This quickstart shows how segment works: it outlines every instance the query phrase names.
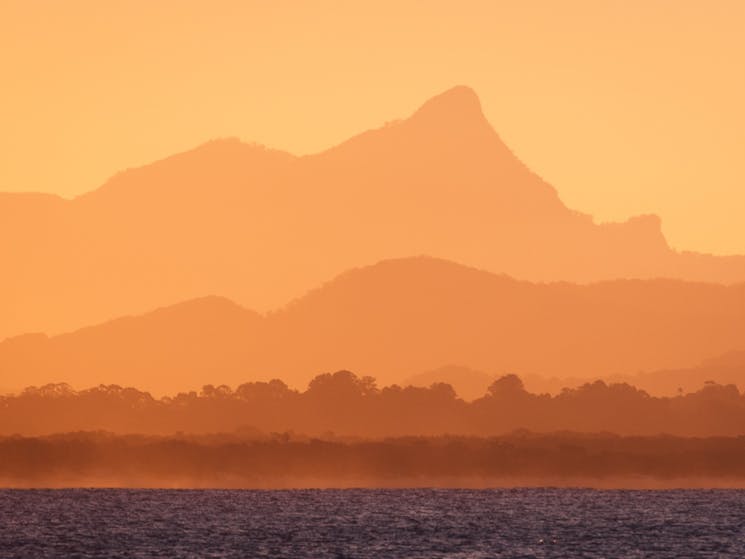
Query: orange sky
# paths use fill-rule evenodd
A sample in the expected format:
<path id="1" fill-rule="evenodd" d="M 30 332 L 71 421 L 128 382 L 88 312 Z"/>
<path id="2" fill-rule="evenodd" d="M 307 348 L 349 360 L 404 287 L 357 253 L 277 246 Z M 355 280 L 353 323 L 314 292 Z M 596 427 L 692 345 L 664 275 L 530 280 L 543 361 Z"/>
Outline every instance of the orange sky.
<path id="1" fill-rule="evenodd" d="M 673 247 L 720 253 L 745 252 L 745 3 L 739 0 L 440 2 L 378 1 L 374 2 L 76 1 L 1 0 L 0 7 L 0 190 L 38 190 L 71 196 L 96 187 L 117 170 L 145 163 L 217 137 L 234 136 L 299 153 L 316 152 L 363 130 L 409 114 L 426 99 L 455 84 L 468 84 L 480 94 L 486 115 L 504 139 L 529 166 L 554 184 L 568 206 L 595 215 L 599 221 L 622 219 L 633 214 L 655 212 L 662 216 L 664 230 Z"/>

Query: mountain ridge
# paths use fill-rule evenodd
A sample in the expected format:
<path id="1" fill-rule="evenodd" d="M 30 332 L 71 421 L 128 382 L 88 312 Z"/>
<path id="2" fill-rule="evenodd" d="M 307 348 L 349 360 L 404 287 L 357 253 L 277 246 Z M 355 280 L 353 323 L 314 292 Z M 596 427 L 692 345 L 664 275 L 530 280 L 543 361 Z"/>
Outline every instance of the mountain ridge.
<path id="1" fill-rule="evenodd" d="M 266 314 L 252 312 L 222 297 L 206 297 L 50 337 L 37 334 L 0 341 L 0 376 L 22 378 L 27 385 L 66 381 L 73 385 L 128 384 L 157 393 L 194 389 L 206 384 L 230 384 L 279 378 L 300 387 L 317 373 L 345 369 L 371 375 L 386 383 L 399 382 L 413 374 L 455 363 L 475 370 L 532 375 L 597 378 L 643 370 L 681 369 L 729 351 L 745 349 L 741 335 L 745 328 L 745 283 L 731 286 L 670 280 L 612 280 L 583 286 L 564 282 L 533 283 L 433 258 L 421 257 L 391 260 L 343 273 L 302 297 Z"/>
<path id="2" fill-rule="evenodd" d="M 0 308 L 7 309 L 0 321 L 0 338 L 28 331 L 61 332 L 126 314 L 141 313 L 171 301 L 191 299 L 207 293 L 220 294 L 250 309 L 269 310 L 344 270 L 387 259 L 425 254 L 532 281 L 561 280 L 582 283 L 619 277 L 668 277 L 724 283 L 745 281 L 745 256 L 718 257 L 673 251 L 664 239 L 658 217 L 640 216 L 623 222 L 595 224 L 590 216 L 567 208 L 553 187 L 534 173 L 505 145 L 483 115 L 475 92 L 461 85 L 430 100 L 405 120 L 362 133 L 323 152 L 303 157 L 234 140 L 219 140 L 116 175 L 99 188 L 71 200 L 37 195 L 0 195 L 0 255 L 10 272 L 0 276 Z"/>

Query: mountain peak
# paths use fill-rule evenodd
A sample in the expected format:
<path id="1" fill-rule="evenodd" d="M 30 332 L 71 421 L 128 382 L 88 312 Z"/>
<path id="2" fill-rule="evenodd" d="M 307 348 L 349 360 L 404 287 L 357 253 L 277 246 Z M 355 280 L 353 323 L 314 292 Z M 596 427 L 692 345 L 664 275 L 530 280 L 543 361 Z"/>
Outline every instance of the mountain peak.
<path id="1" fill-rule="evenodd" d="M 428 100 L 412 115 L 412 119 L 421 119 L 456 122 L 486 122 L 478 96 L 474 90 L 466 86 L 458 85 Z"/>

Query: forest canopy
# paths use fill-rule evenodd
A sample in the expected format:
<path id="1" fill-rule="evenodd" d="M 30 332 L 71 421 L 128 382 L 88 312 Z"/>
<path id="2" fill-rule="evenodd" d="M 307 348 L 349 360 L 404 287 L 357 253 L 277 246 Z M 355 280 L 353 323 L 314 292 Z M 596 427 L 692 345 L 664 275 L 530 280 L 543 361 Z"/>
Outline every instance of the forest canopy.
<path id="1" fill-rule="evenodd" d="M 207 385 L 200 390 L 157 399 L 135 388 L 107 384 L 78 391 L 65 384 L 51 384 L 0 397 L 0 435 L 41 435 L 64 432 L 102 430 L 118 433 L 156 434 L 237 432 L 264 434 L 283 432 L 368 437 L 457 435 L 494 436 L 520 429 L 546 433 L 564 430 L 580 432 L 610 432 L 626 435 L 735 436 L 745 434 L 745 396 L 733 385 L 706 384 L 700 391 L 671 397 L 653 397 L 629 384 L 609 384 L 599 381 L 563 391 L 555 396 L 527 392 L 518 376 L 508 374 L 496 380 L 482 397 L 470 402 L 462 401 L 449 384 L 438 383 L 428 387 L 378 386 L 373 377 L 360 377 L 346 370 L 316 376 L 305 391 L 293 390 L 280 380 L 244 383 L 236 387 Z"/>

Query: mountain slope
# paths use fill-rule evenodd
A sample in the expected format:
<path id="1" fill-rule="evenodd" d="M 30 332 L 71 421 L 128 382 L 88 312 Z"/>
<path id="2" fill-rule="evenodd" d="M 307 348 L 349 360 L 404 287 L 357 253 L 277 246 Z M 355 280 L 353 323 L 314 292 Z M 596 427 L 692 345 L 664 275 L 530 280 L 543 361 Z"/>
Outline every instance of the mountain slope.
<path id="1" fill-rule="evenodd" d="M 347 272 L 281 309 L 262 316 L 219 298 L 199 299 L 132 318 L 121 319 L 51 338 L 41 335 L 20 336 L 0 343 L 0 377 L 22 385 L 67 381 L 78 387 L 101 383 L 127 384 L 161 393 L 197 388 L 206 383 L 233 385 L 255 379 L 279 378 L 300 387 L 316 374 L 343 369 L 374 376 L 382 383 L 400 382 L 412 374 L 455 362 L 482 371 L 567 377 L 596 377 L 645 370 L 681 368 L 733 349 L 745 349 L 745 284 L 727 286 L 666 280 L 618 280 L 582 286 L 564 283 L 534 284 L 431 258 L 411 258 L 383 262 Z"/>
<path id="2" fill-rule="evenodd" d="M 582 282 L 621 277 L 670 277 L 719 282 L 745 281 L 745 257 L 718 257 L 675 252 L 668 248 L 655 216 L 640 216 L 618 224 L 594 224 L 590 217 L 565 208 L 554 189 L 515 157 L 484 118 L 477 96 L 468 88 L 458 86 L 428 101 L 409 118 L 362 134 L 322 153 L 300 157 L 231 140 L 215 141 L 143 167 L 119 173 L 100 188 L 70 201 L 43 195 L 0 195 L 0 256 L 5 266 L 0 278 L 0 337 L 31 331 L 58 332 L 210 293 L 220 294 L 250 308 L 270 309 L 345 269 L 389 258 L 426 254 L 533 281 L 565 280 Z"/>

